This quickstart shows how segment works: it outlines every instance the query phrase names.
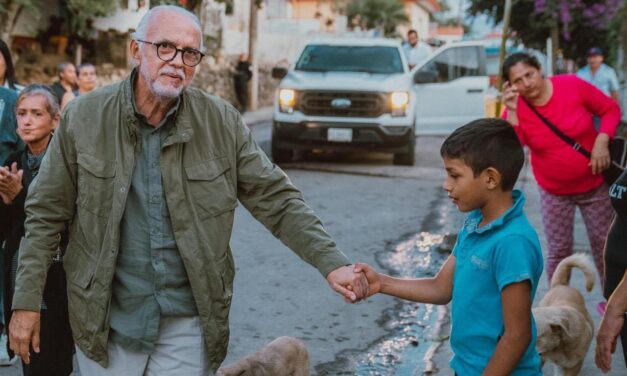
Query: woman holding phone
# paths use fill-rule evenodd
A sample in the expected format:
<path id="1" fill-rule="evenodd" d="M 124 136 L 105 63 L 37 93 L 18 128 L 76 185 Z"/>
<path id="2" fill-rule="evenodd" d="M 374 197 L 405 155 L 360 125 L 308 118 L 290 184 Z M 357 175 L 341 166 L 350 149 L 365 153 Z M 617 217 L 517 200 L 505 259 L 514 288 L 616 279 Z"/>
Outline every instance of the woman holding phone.
<path id="1" fill-rule="evenodd" d="M 558 263 L 573 252 L 573 233 L 575 209 L 580 208 L 586 228 L 595 264 L 602 279 L 603 277 L 603 249 L 613 214 L 606 185 L 600 173 L 610 165 L 608 143 L 615 133 L 620 119 L 620 110 L 616 102 L 588 83 L 573 75 L 561 75 L 548 78 L 544 76 L 539 62 L 533 55 L 523 52 L 508 55 L 503 65 L 502 77 L 506 82 L 503 89 L 503 99 L 506 109 L 504 116 L 514 127 L 522 144 L 529 147 L 531 158 L 531 166 L 539 187 L 542 216 L 549 248 L 546 272 L 550 280 Z M 542 118 L 546 119 L 561 132 L 577 142 L 580 147 L 590 152 L 591 157 L 587 158 L 555 133 Z M 596 130 L 593 123 L 593 115 L 600 117 L 600 131 Z"/>

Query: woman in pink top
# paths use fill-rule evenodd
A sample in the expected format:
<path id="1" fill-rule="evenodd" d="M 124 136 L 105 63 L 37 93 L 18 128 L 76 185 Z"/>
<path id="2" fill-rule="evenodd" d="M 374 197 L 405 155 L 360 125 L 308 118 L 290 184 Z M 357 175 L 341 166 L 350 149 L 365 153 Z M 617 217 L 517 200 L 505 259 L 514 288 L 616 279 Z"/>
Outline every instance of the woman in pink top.
<path id="1" fill-rule="evenodd" d="M 585 224 L 596 266 L 602 280 L 603 272 L 603 248 L 613 213 L 608 194 L 608 188 L 600 173 L 610 165 L 608 143 L 614 135 L 620 119 L 620 110 L 615 101 L 608 97 L 592 85 L 572 75 L 563 75 L 546 78 L 537 59 L 528 53 L 516 53 L 507 57 L 503 66 L 503 77 L 506 82 L 503 89 L 503 98 L 506 109 L 504 116 L 514 127 L 522 144 L 530 149 L 532 170 L 539 186 L 542 216 L 549 247 L 547 266 L 547 273 L 550 280 L 558 263 L 573 252 L 573 233 L 575 209 L 579 207 Z M 589 159 L 556 135 L 532 110 L 531 106 L 566 135 L 577 142 L 592 155 Z M 599 132 L 594 128 L 593 115 L 599 116 L 601 122 Z"/>

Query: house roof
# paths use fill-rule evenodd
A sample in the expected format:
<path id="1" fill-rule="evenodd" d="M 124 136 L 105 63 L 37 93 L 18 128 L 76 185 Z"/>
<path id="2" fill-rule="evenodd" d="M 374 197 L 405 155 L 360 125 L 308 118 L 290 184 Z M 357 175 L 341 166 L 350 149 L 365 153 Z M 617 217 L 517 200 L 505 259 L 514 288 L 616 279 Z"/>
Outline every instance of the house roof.
<path id="1" fill-rule="evenodd" d="M 440 35 L 463 35 L 464 31 L 463 27 L 459 26 L 438 26 L 437 29 L 437 34 Z"/>

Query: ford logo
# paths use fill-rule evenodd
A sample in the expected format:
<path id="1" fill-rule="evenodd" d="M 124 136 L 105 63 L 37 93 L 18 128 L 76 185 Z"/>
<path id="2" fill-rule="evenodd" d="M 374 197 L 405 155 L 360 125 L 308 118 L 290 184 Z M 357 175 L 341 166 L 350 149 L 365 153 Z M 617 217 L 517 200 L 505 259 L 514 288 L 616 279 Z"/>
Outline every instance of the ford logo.
<path id="1" fill-rule="evenodd" d="M 352 103 L 350 99 L 344 98 L 336 98 L 331 101 L 331 106 L 335 108 L 344 109 L 350 107 Z"/>

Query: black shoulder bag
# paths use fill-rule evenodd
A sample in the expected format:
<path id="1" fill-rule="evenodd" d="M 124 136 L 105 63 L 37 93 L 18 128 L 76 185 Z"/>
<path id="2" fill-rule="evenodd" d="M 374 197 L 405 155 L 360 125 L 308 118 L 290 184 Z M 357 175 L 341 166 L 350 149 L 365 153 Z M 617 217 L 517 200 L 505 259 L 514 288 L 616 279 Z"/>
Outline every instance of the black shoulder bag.
<path id="1" fill-rule="evenodd" d="M 613 184 L 616 180 L 623 172 L 627 165 L 627 141 L 624 137 L 617 136 L 612 139 L 609 145 L 610 161 L 610 166 L 602 172 L 605 182 L 609 185 Z M 574 140 L 565 134 L 560 130 L 544 116 L 538 112 L 536 108 L 524 98 L 521 97 L 525 103 L 543 123 L 561 139 L 588 159 L 591 159 L 591 153 Z"/>

